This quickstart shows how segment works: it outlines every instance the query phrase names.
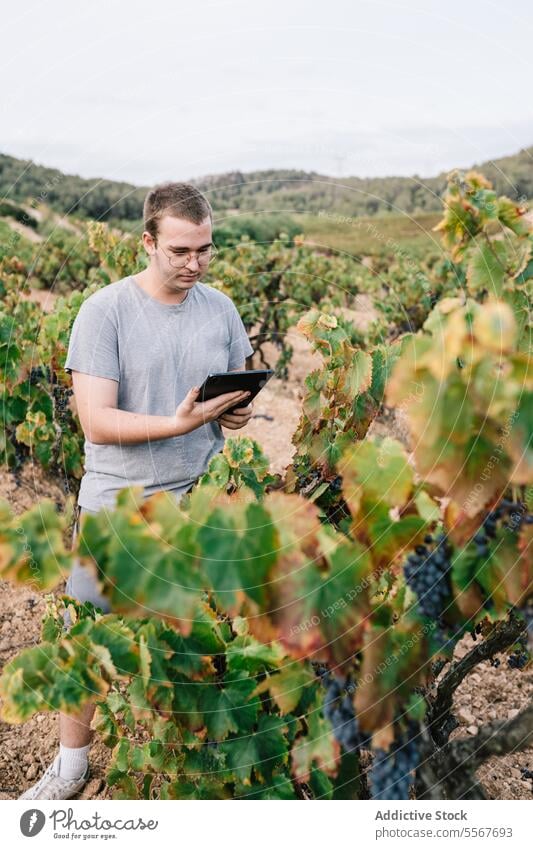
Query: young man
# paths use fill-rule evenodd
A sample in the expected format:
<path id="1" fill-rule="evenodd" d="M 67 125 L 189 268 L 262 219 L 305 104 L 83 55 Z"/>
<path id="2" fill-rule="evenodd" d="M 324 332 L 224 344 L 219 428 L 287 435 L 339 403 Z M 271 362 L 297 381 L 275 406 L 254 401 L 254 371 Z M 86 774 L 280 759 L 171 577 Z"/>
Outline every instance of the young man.
<path id="1" fill-rule="evenodd" d="M 84 302 L 73 325 L 65 368 L 71 372 L 77 409 L 85 437 L 85 470 L 78 497 L 79 515 L 114 507 L 117 492 L 130 484 L 144 485 L 144 498 L 162 489 L 179 500 L 205 470 L 211 457 L 222 449 L 224 441 L 221 425 L 233 430 L 244 427 L 252 415 L 252 403 L 246 404 L 247 393 L 232 392 L 203 403 L 197 401 L 199 387 L 209 372 L 245 369 L 245 360 L 253 351 L 236 308 L 228 296 L 200 282 L 214 253 L 211 206 L 205 196 L 189 183 L 170 183 L 154 187 L 145 198 L 143 244 L 150 258 L 147 269 L 100 289 Z M 60 752 L 39 781 L 19 797 L 27 799 L 68 799 L 78 793 L 89 777 L 88 754 L 92 733 L 89 728 L 95 707 L 90 703 L 76 716 L 60 714 Z M 77 562 L 67 582 L 66 592 L 81 601 L 92 601 L 108 613 L 109 609 L 90 572 Z M 224 411 L 238 402 L 246 406 L 231 414 Z"/>

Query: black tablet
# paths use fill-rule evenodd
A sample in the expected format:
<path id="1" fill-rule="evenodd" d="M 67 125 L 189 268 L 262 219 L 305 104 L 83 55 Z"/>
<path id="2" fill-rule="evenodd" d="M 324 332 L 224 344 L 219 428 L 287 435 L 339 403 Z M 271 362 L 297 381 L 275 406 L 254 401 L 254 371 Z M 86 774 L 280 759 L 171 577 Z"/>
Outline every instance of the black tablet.
<path id="1" fill-rule="evenodd" d="M 229 408 L 224 412 L 230 412 L 248 405 L 263 387 L 274 373 L 272 369 L 258 369 L 254 370 L 209 374 L 200 388 L 198 400 L 204 402 L 220 395 L 240 390 L 246 390 L 252 393 L 237 406 Z"/>

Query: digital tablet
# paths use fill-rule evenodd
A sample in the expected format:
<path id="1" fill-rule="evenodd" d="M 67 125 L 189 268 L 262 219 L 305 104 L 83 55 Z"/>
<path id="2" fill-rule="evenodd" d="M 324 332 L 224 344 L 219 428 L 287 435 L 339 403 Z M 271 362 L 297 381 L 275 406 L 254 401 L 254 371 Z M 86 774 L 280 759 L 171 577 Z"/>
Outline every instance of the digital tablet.
<path id="1" fill-rule="evenodd" d="M 230 408 L 225 411 L 231 413 L 238 409 L 248 405 L 263 387 L 274 373 L 272 369 L 258 369 L 254 370 L 209 374 L 200 388 L 198 400 L 204 402 L 220 395 L 240 390 L 252 393 L 238 405 Z"/>

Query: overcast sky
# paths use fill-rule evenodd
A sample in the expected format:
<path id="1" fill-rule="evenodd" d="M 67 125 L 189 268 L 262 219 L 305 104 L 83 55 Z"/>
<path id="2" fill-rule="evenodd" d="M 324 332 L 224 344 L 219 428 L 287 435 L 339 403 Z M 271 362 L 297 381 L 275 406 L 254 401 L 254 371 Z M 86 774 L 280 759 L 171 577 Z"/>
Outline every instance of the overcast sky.
<path id="1" fill-rule="evenodd" d="M 514 152 L 533 143 L 531 101 L 533 20 L 529 1 L 487 0 L 399 0 L 191 0 L 187 2 L 94 0 L 81 4 L 67 0 L 27 0 L 2 6 L 3 35 L 0 62 L 3 100 L 0 151 L 89 177 L 102 176 L 144 185 L 167 179 L 184 179 L 236 169 L 301 168 L 335 176 L 410 175 L 430 176 L 448 168 L 467 165 Z"/>

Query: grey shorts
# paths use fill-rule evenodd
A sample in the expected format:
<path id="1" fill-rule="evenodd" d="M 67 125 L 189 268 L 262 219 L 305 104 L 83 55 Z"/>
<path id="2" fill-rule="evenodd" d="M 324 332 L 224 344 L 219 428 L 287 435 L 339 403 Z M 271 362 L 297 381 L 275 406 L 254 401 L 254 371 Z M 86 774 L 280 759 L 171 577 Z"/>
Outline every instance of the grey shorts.
<path id="1" fill-rule="evenodd" d="M 65 594 L 69 595 L 81 602 L 88 601 L 102 609 L 105 614 L 111 612 L 110 602 L 100 594 L 94 577 L 90 569 L 83 565 L 76 559 L 73 565 L 72 570 L 66 582 L 65 589 Z M 87 513 L 95 515 L 97 511 L 92 511 L 85 508 L 79 507 L 73 533 L 73 545 L 79 530 L 79 520 L 81 515 Z M 63 617 L 65 625 L 64 630 L 69 630 L 72 624 L 68 611 L 64 611 Z"/>

